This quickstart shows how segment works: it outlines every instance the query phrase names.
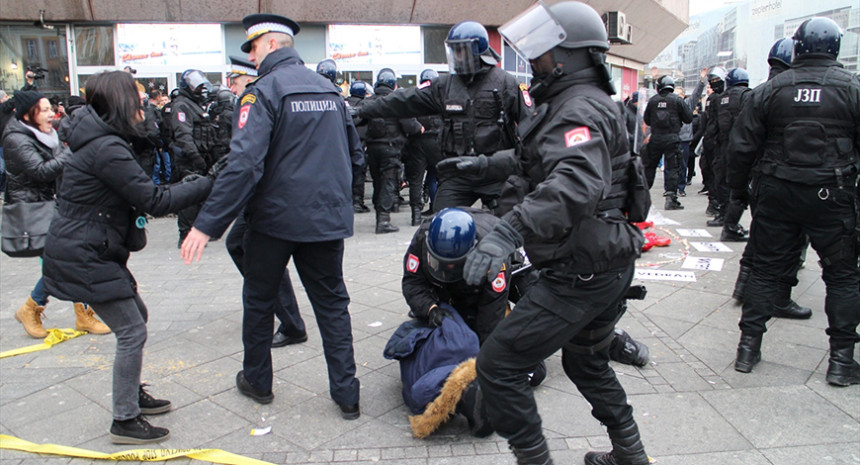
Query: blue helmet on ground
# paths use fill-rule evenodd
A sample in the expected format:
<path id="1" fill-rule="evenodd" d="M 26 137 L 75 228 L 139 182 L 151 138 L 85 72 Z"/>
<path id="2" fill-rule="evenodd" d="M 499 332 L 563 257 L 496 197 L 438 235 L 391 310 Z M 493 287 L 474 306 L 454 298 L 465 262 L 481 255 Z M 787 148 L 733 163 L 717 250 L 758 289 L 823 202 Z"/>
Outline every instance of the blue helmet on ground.
<path id="1" fill-rule="evenodd" d="M 420 74 L 419 79 L 419 83 L 423 83 L 427 81 L 429 81 L 438 77 L 438 72 L 432 69 L 424 69 Z"/>
<path id="2" fill-rule="evenodd" d="M 794 52 L 795 56 L 800 56 L 808 54 L 821 54 L 829 56 L 835 59 L 838 57 L 841 43 L 842 31 L 838 24 L 831 19 L 823 17 L 813 17 L 803 22 L 796 31 L 793 37 L 794 41 Z"/>
<path id="3" fill-rule="evenodd" d="M 739 85 L 749 85 L 749 75 L 745 69 L 738 67 L 739 68 L 734 68 L 728 72 L 726 79 L 726 83 L 728 87 L 733 87 Z"/>
<path id="4" fill-rule="evenodd" d="M 794 40 L 790 38 L 783 38 L 775 42 L 770 51 L 768 57 L 767 62 L 772 66 L 781 64 L 787 67 L 791 65 L 793 58 L 794 44 Z"/>
<path id="5" fill-rule="evenodd" d="M 390 68 L 384 68 L 379 71 L 374 87 L 375 89 L 381 85 L 387 86 L 393 90 L 396 86 L 397 82 L 396 77 L 396 73 Z"/>
<path id="6" fill-rule="evenodd" d="M 357 80 L 352 82 L 350 86 L 349 92 L 351 96 L 362 98 L 366 97 L 367 93 L 367 84 L 363 81 Z"/>
<path id="7" fill-rule="evenodd" d="M 463 267 L 468 253 L 477 244 L 477 233 L 475 223 L 471 214 L 459 208 L 445 208 L 434 216 L 427 231 L 426 242 L 426 267 L 432 277 L 442 282 L 456 282 L 463 278 Z"/>
<path id="8" fill-rule="evenodd" d="M 333 83 L 335 83 L 337 78 L 337 67 L 336 62 L 332 59 L 324 59 L 318 63 L 316 70 L 317 73 L 322 75 L 326 77 Z"/>
<path id="9" fill-rule="evenodd" d="M 489 36 L 484 26 L 474 21 L 462 21 L 451 28 L 445 41 L 447 57 L 451 74 L 473 75 L 482 67 L 481 56 L 489 51 Z"/>

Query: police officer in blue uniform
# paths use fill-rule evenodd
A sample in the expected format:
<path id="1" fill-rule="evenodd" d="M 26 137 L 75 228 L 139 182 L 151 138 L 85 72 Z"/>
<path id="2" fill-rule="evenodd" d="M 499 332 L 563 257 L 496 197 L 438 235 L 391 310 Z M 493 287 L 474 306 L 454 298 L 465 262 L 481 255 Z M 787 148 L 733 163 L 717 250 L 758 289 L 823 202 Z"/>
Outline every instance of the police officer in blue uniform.
<path id="1" fill-rule="evenodd" d="M 285 269 L 279 288 L 278 301 L 274 311 L 276 316 L 281 323 L 274 334 L 272 342 L 273 348 L 306 342 L 308 338 L 305 325 L 300 313 L 288 269 Z M 244 276 L 244 242 L 248 227 L 243 211 L 238 216 L 226 238 L 225 243 L 226 248 L 239 272 Z M 243 59 L 231 56 L 231 72 L 228 76 L 228 81 L 231 90 L 238 96 L 243 94 L 247 85 L 257 77 L 258 73 L 253 64 Z"/>
<path id="2" fill-rule="evenodd" d="M 534 74 L 530 94 L 535 100 L 535 114 L 518 127 L 524 149 L 518 157 L 507 151 L 488 157 L 464 157 L 442 161 L 437 167 L 441 172 L 451 162 L 457 168 L 497 176 L 505 173 L 502 165 L 515 161 L 514 168 L 527 178 L 529 188 L 524 197 L 467 256 L 463 279 L 472 285 L 496 276 L 505 257 L 523 244 L 530 260 L 541 271 L 538 279 L 518 302 L 515 310 L 498 325 L 481 347 L 477 362 L 478 379 L 490 421 L 496 432 L 507 439 L 520 465 L 552 465 L 532 390 L 523 374 L 560 349 L 564 371 L 592 407 L 592 415 L 607 427 L 613 451 L 586 453 L 586 465 L 645 465 L 649 463 L 627 396 L 609 364 L 609 344 L 634 272 L 634 264 L 644 242 L 643 233 L 627 221 L 626 210 L 635 222 L 644 216 L 651 201 L 633 202 L 636 187 L 647 183 L 630 155 L 623 117 L 610 97 L 614 90 L 604 56 L 609 47 L 606 30 L 599 14 L 585 3 L 566 1 L 548 7 L 539 2 L 500 29 L 500 33 L 529 60 Z"/>
<path id="3" fill-rule="evenodd" d="M 452 27 L 446 40 L 450 73 L 430 81 L 430 85 L 420 85 L 365 104 L 357 112 L 362 118 L 383 117 L 406 117 L 441 115 L 443 123 L 441 139 L 443 157 L 490 155 L 501 150 L 513 148 L 516 142 L 516 123 L 527 114 L 531 103 L 525 84 L 519 85 L 515 77 L 495 66 L 501 58 L 490 46 L 488 33 L 482 25 L 473 21 L 464 21 Z M 460 174 L 453 177 L 440 177 L 434 205 L 435 211 L 454 206 L 470 206 L 480 199 L 486 205 L 494 208 L 504 181 L 489 182 L 479 177 Z"/>
<path id="4" fill-rule="evenodd" d="M 792 251 L 799 235 L 805 232 L 819 256 L 826 288 L 825 309 L 828 319 L 830 355 L 826 378 L 830 385 L 843 386 L 860 383 L 860 366 L 854 358 L 854 347 L 859 340 L 857 327 L 860 322 L 860 272 L 857 253 L 857 201 L 855 192 L 860 162 L 860 81 L 837 61 L 842 33 L 838 25 L 829 18 L 815 17 L 802 22 L 795 33 L 795 57 L 791 68 L 763 84 L 761 90 L 753 93 L 751 102 L 741 113 L 730 138 L 729 159 L 740 168 L 731 182 L 737 187 L 748 179 L 750 170 L 757 163 L 760 176 L 755 188 L 755 219 L 750 239 L 755 248 L 752 271 L 745 294 L 735 369 L 748 374 L 761 359 L 761 345 L 781 277 L 791 273 L 797 265 L 797 256 Z"/>
<path id="5" fill-rule="evenodd" d="M 682 123 L 691 123 L 693 118 L 692 111 L 683 99 L 674 93 L 674 80 L 669 76 L 664 75 L 657 80 L 658 95 L 649 99 L 644 114 L 644 122 L 651 127 L 651 135 L 647 150 L 645 167 L 649 178 L 649 186 L 653 184 L 656 168 L 661 157 L 665 159 L 665 199 L 664 210 L 678 210 L 684 208 L 678 200 L 679 181 L 681 176 L 681 149 L 680 132 Z"/>
<path id="6" fill-rule="evenodd" d="M 267 14 L 254 14 L 243 18 L 248 40 L 241 46 L 260 74 L 240 98 L 230 155 L 226 166 L 182 246 L 181 254 L 186 263 L 199 259 L 209 239 L 220 236 L 244 207 L 249 227 L 245 243 L 245 276 L 243 292 L 243 370 L 236 375 L 238 392 L 262 404 L 273 401 L 271 352 L 273 317 L 284 269 L 292 257 L 305 288 L 317 319 L 328 369 L 330 394 L 346 419 L 359 418 L 359 382 L 356 378 L 348 294 L 343 280 L 342 265 L 345 238 L 354 234 L 351 187 L 352 164 L 360 159 L 360 145 L 348 130 L 350 118 L 343 99 L 327 79 L 306 68 L 293 45 L 293 36 L 299 32 L 299 25 L 288 18 Z"/>

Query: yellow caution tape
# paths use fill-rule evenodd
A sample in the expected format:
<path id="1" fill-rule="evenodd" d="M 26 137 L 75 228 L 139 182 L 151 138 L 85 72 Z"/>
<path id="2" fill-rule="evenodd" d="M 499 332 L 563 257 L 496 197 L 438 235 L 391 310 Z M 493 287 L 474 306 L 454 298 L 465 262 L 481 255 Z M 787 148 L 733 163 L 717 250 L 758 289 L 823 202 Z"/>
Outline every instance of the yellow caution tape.
<path id="1" fill-rule="evenodd" d="M 275 465 L 269 462 L 253 459 L 217 449 L 141 449 L 129 450 L 110 454 L 72 447 L 52 444 L 37 444 L 7 435 L 0 435 L 0 449 L 9 449 L 35 453 L 88 458 L 119 461 L 164 461 L 184 457 L 220 464 L 231 465 Z"/>
<path id="2" fill-rule="evenodd" d="M 78 331 L 70 328 L 60 329 L 55 328 L 47 330 L 48 334 L 43 343 L 16 349 L 0 352 L 0 359 L 32 352 L 44 350 L 51 348 L 54 345 L 73 338 L 86 334 L 86 331 Z"/>

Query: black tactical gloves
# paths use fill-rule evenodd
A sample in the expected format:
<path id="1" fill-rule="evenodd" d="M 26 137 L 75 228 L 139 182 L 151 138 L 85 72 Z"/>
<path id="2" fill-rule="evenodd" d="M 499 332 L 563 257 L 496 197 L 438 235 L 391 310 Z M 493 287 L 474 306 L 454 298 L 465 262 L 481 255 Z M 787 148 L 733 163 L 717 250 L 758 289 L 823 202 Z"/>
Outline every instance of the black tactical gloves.
<path id="1" fill-rule="evenodd" d="M 523 238 L 510 224 L 503 220 L 498 223 L 489 234 L 479 241 L 477 245 L 467 256 L 464 268 L 464 281 L 470 285 L 478 285 L 490 274 L 494 275 L 499 272 L 505 260 L 519 247 L 523 244 Z"/>
<path id="2" fill-rule="evenodd" d="M 459 174 L 469 174 L 481 177 L 485 176 L 489 163 L 489 158 L 483 154 L 476 156 L 468 156 L 447 158 L 437 163 L 436 168 L 438 175 L 444 177 L 453 177 Z"/>
<path id="3" fill-rule="evenodd" d="M 432 327 L 439 327 L 442 325 L 442 321 L 445 317 L 449 317 L 451 316 L 450 312 L 446 309 L 438 306 L 433 306 L 428 312 L 427 319 L 428 317 L 428 324 Z"/>

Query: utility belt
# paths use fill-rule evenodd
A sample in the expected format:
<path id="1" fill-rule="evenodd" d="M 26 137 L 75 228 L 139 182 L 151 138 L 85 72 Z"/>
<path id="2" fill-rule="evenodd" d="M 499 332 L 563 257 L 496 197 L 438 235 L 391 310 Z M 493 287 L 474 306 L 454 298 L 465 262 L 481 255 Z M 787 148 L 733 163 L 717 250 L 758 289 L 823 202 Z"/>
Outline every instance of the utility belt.
<path id="1" fill-rule="evenodd" d="M 848 187 L 855 187 L 857 180 L 858 170 L 856 165 L 850 165 L 834 168 L 821 168 L 799 167 L 787 166 L 779 163 L 772 159 L 762 159 L 758 165 L 758 169 L 762 174 L 785 180 L 790 182 L 813 186 L 829 187 L 833 187 L 841 189 Z"/>
<path id="2" fill-rule="evenodd" d="M 565 349 L 577 354 L 594 355 L 609 346 L 615 336 L 614 331 L 616 324 L 626 312 L 627 308 L 626 300 L 630 299 L 643 300 L 648 291 L 643 285 L 637 285 L 629 287 L 623 299 L 619 305 L 619 312 L 613 321 L 606 325 L 593 329 L 582 331 L 572 338 L 569 342 L 564 345 Z"/>

